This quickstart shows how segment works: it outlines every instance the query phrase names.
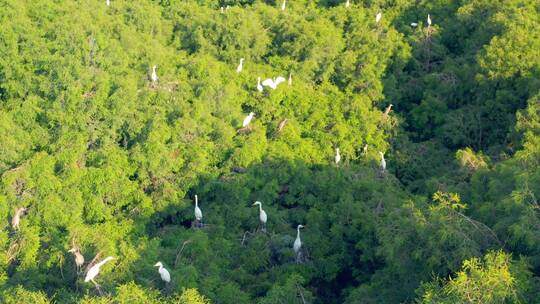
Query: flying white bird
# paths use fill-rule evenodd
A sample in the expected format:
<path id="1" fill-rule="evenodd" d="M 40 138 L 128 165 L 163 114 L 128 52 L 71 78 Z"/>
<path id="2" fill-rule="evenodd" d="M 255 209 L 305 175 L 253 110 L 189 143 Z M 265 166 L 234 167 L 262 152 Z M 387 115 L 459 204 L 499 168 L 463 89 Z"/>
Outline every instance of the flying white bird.
<path id="1" fill-rule="evenodd" d="M 243 122 L 242 127 L 247 127 L 250 123 L 255 115 L 255 113 L 251 112 L 250 112 L 248 116 L 246 116 Z"/>
<path id="2" fill-rule="evenodd" d="M 286 0 L 283 0 L 281 7 L 281 10 L 284 11 L 286 7 Z"/>
<path id="3" fill-rule="evenodd" d="M 164 268 L 162 263 L 161 262 L 157 262 L 154 266 L 155 267 L 159 267 L 158 271 L 162 280 L 168 284 L 171 280 L 169 271 L 165 268 Z"/>
<path id="4" fill-rule="evenodd" d="M 291 86 L 292 86 L 292 73 L 289 73 L 288 81 L 288 85 Z"/>
<path id="5" fill-rule="evenodd" d="M 432 22 L 430 15 L 431 14 L 428 14 L 427 19 L 428 26 L 431 26 Z"/>
<path id="6" fill-rule="evenodd" d="M 253 205 L 258 205 L 259 207 L 259 217 L 262 228 L 261 230 L 264 231 L 266 231 L 267 216 L 266 212 L 262 209 L 262 204 L 260 201 L 256 201 Z"/>
<path id="7" fill-rule="evenodd" d="M 380 11 L 376 16 L 376 20 L 375 18 L 376 23 L 379 23 L 382 18 L 382 14 Z"/>
<path id="8" fill-rule="evenodd" d="M 151 80 L 154 84 L 155 83 L 158 81 L 158 78 L 156 70 L 157 66 L 155 64 L 152 69 Z"/>
<path id="9" fill-rule="evenodd" d="M 244 58 L 240 58 L 240 62 L 236 70 L 237 73 L 240 73 L 243 69 L 243 63 L 245 59 Z"/>
<path id="10" fill-rule="evenodd" d="M 286 81 L 285 77 L 279 76 L 272 79 L 273 78 L 269 78 L 263 81 L 262 84 L 263 86 L 267 86 L 275 90 L 279 84 Z"/>
<path id="11" fill-rule="evenodd" d="M 102 266 L 109 261 L 115 258 L 111 256 L 109 256 L 102 261 L 96 264 L 89 269 L 84 280 L 84 282 L 88 282 L 90 281 L 95 284 L 97 288 L 99 288 L 99 284 L 96 283 L 94 279 L 98 275 L 100 271 L 100 267 Z"/>
<path id="12" fill-rule="evenodd" d="M 418 25 L 418 23 L 414 22 L 409 25 L 412 27 L 417 27 Z"/>
<path id="13" fill-rule="evenodd" d="M 350 7 L 350 0 L 347 0 L 345 6 L 346 8 Z"/>
<path id="14" fill-rule="evenodd" d="M 263 92 L 263 86 L 261 84 L 261 77 L 258 77 L 257 89 L 259 92 Z"/>
<path id="15" fill-rule="evenodd" d="M 198 205 L 198 197 L 199 196 L 195 195 L 195 207 L 194 212 L 197 224 L 200 225 L 202 224 L 202 219 L 203 217 L 202 212 Z"/>
<path id="16" fill-rule="evenodd" d="M 300 254 L 300 250 L 302 246 L 302 242 L 300 236 L 300 229 L 304 227 L 303 225 L 298 225 L 297 228 L 297 236 L 294 242 L 293 247 L 294 253 L 295 251 L 297 261 L 299 260 Z"/>
<path id="17" fill-rule="evenodd" d="M 379 153 L 381 157 L 380 165 L 383 172 L 386 170 L 386 162 L 384 156 L 385 155 L 381 152 L 379 152 Z"/>
<path id="18" fill-rule="evenodd" d="M 22 207 L 17 209 L 13 217 L 11 222 L 13 229 L 17 230 L 19 227 L 21 217 L 27 213 L 28 208 Z"/>
<path id="19" fill-rule="evenodd" d="M 83 264 L 85 260 L 83 255 L 81 254 L 80 249 L 78 246 L 73 245 L 73 247 L 67 252 L 73 253 L 75 259 L 75 263 L 77 268 L 77 273 L 79 273 Z"/>
<path id="20" fill-rule="evenodd" d="M 336 166 L 339 163 L 341 159 L 340 150 L 341 149 L 337 148 L 334 150 L 336 151 L 335 160 Z"/>

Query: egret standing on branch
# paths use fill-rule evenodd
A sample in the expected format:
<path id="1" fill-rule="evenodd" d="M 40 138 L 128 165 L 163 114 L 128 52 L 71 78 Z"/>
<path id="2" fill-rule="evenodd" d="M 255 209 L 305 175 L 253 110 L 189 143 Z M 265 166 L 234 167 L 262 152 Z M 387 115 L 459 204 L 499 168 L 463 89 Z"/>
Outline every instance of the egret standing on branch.
<path id="1" fill-rule="evenodd" d="M 428 14 L 427 19 L 428 26 L 429 28 L 432 24 L 432 21 L 430 15 L 431 14 Z"/>
<path id="2" fill-rule="evenodd" d="M 339 148 L 336 148 L 335 151 L 336 152 L 335 157 L 335 164 L 338 165 L 341 159 L 340 150 Z"/>
<path id="3" fill-rule="evenodd" d="M 414 22 L 410 24 L 411 27 L 416 28 L 418 25 L 418 23 Z"/>
<path id="4" fill-rule="evenodd" d="M 281 10 L 284 11 L 286 7 L 286 0 L 283 0 L 281 7 Z"/>
<path id="5" fill-rule="evenodd" d="M 22 207 L 16 210 L 11 222 L 12 226 L 14 230 L 18 230 L 20 222 L 21 217 L 27 213 L 28 208 Z"/>
<path id="6" fill-rule="evenodd" d="M 284 119 L 279 123 L 278 128 L 278 132 L 281 132 L 282 130 L 285 126 L 288 120 L 286 117 L 285 119 Z"/>
<path id="7" fill-rule="evenodd" d="M 265 79 L 262 83 L 263 86 L 267 86 L 275 90 L 279 84 L 286 81 L 285 77 L 279 76 L 273 79 L 271 78 Z"/>
<path id="8" fill-rule="evenodd" d="M 390 104 L 385 110 L 383 114 L 383 120 L 387 120 L 390 112 L 391 112 L 392 106 L 394 105 Z"/>
<path id="9" fill-rule="evenodd" d="M 377 12 L 376 18 L 375 20 L 377 24 L 381 21 L 382 17 L 382 13 L 380 11 L 378 14 Z"/>
<path id="10" fill-rule="evenodd" d="M 382 172 L 385 172 L 386 168 L 386 163 L 383 152 L 379 152 L 381 159 L 380 164 Z"/>
<path id="11" fill-rule="evenodd" d="M 259 217 L 261 225 L 261 230 L 265 232 L 266 232 L 267 215 L 265 211 L 262 208 L 262 204 L 260 201 L 256 201 L 253 205 L 258 205 L 259 207 Z"/>
<path id="12" fill-rule="evenodd" d="M 106 5 L 109 6 L 110 6 L 110 0 L 106 0 Z"/>
<path id="13" fill-rule="evenodd" d="M 109 261 L 115 258 L 111 256 L 109 256 L 102 261 L 96 264 L 89 269 L 83 282 L 87 282 L 91 281 L 95 285 L 97 290 L 101 293 L 100 286 L 99 284 L 94 281 L 95 277 L 99 274 L 100 270 L 101 265 L 102 266 Z"/>
<path id="14" fill-rule="evenodd" d="M 244 58 L 240 58 L 240 62 L 236 70 L 237 73 L 240 73 L 243 69 L 243 63 L 245 59 Z"/>
<path id="15" fill-rule="evenodd" d="M 350 7 L 350 0 L 347 0 L 345 6 L 346 8 Z"/>
<path id="16" fill-rule="evenodd" d="M 162 263 L 161 262 L 157 262 L 154 266 L 155 267 L 159 267 L 158 271 L 162 280 L 167 284 L 169 284 L 171 280 L 169 271 L 165 268 L 164 268 Z"/>
<path id="17" fill-rule="evenodd" d="M 250 112 L 248 116 L 247 115 L 243 121 L 242 127 L 244 128 L 249 126 L 250 122 L 251 122 L 255 115 L 255 113 L 254 112 Z"/>
<path id="18" fill-rule="evenodd" d="M 155 84 L 157 83 L 158 79 L 157 73 L 156 71 L 157 67 L 155 64 L 152 69 L 151 78 L 152 83 Z"/>
<path id="19" fill-rule="evenodd" d="M 261 77 L 258 77 L 257 89 L 259 92 L 263 92 L 263 86 L 261 84 Z"/>
<path id="20" fill-rule="evenodd" d="M 198 197 L 199 196 L 195 195 L 195 207 L 194 212 L 196 220 L 195 226 L 197 227 L 201 227 L 203 225 L 202 223 L 202 219 L 203 217 L 202 212 L 198 205 Z"/>
<path id="21" fill-rule="evenodd" d="M 293 249 L 296 255 L 296 261 L 299 262 L 301 257 L 301 253 L 300 251 L 302 246 L 302 242 L 300 236 L 300 229 L 304 227 L 303 225 L 298 225 L 297 228 L 297 236 L 295 240 L 293 245 Z"/>

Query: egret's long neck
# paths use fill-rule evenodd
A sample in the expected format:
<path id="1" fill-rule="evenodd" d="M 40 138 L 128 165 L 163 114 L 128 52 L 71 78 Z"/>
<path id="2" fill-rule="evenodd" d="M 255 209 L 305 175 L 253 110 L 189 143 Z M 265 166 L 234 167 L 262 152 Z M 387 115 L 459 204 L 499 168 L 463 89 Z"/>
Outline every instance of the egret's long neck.
<path id="1" fill-rule="evenodd" d="M 262 204 L 258 204 L 259 205 L 259 209 L 261 213 L 262 211 Z"/>
<path id="2" fill-rule="evenodd" d="M 195 199 L 195 204 L 197 208 L 198 206 L 198 198 L 196 194 Z"/>
<path id="3" fill-rule="evenodd" d="M 297 227 L 297 239 L 301 238 L 300 237 L 300 227 Z"/>

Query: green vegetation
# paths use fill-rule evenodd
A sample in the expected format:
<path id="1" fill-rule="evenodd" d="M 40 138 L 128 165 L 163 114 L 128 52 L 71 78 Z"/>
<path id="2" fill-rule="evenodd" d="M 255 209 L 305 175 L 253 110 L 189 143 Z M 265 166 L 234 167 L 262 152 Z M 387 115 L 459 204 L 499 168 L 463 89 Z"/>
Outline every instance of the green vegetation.
<path id="1" fill-rule="evenodd" d="M 280 0 L 126 0 L 58 1 L 0 0 L 0 215 L 5 223 L 0 231 L 0 303 L 246 303 L 540 303 L 540 116 L 540 3 L 529 0 L 353 0 L 348 8 L 342 0 L 290 0 L 282 12 Z M 115 256 L 94 279 L 102 288 L 84 280 L 86 266 L 95 257 Z M 257 91 L 257 80 L 292 74 L 292 86 L 285 81 L 274 90 Z M 303 224 L 301 259 L 297 259 L 293 250 L 297 224 Z M 269 218 L 265 233 L 259 229 L 259 211 L 253 202 L 260 201 Z M 73 254 L 67 251 L 77 245 L 87 262 L 78 273 Z M 193 211 L 195 194 L 204 215 L 202 228 L 197 228 Z M 155 263 L 161 260 L 173 279 L 169 285 L 161 280 Z M 11 221 L 21 207 L 29 208 L 15 228 Z M 250 111 L 256 114 L 249 127 L 242 128 L 242 120 Z M 379 150 L 386 156 L 387 171 L 380 170 Z M 157 65 L 158 82 L 150 81 L 152 66 Z M 341 163 L 334 164 L 335 149 L 340 147 Z M 235 72 L 240 58 L 245 58 L 243 71 Z M 374 21 L 377 12 L 384 14 L 379 24 Z M 429 13 L 434 24 L 425 23 Z"/>

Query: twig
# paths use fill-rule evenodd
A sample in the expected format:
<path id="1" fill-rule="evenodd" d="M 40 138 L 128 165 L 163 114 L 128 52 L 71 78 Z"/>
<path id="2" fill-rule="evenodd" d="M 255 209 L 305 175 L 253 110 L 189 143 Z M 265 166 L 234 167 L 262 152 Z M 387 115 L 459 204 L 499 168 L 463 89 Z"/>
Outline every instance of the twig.
<path id="1" fill-rule="evenodd" d="M 182 252 L 186 245 L 192 242 L 191 240 L 187 240 L 183 242 L 181 247 L 179 251 L 176 255 L 174 266 L 176 268 L 178 261 L 179 258 Z"/>

